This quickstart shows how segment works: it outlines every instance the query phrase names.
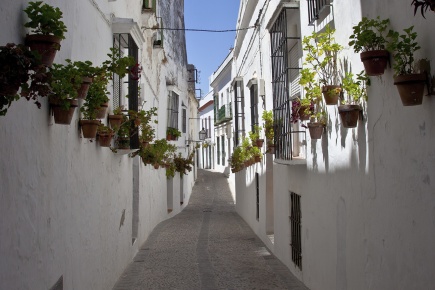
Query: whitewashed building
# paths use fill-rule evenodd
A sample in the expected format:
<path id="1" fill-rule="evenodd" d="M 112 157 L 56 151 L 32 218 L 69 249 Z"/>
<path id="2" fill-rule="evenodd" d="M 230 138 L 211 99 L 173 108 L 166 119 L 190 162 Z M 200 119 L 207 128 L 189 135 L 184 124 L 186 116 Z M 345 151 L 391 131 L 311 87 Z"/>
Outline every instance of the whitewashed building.
<path id="1" fill-rule="evenodd" d="M 55 285 L 57 289 L 111 289 L 118 278 L 156 225 L 160 222 L 180 212 L 188 202 L 194 181 L 196 168 L 181 179 L 178 173 L 173 179 L 166 179 L 165 170 L 144 166 L 139 157 L 132 158 L 120 150 L 116 155 L 93 140 L 81 138 L 78 123 L 80 116 L 77 108 L 70 126 L 54 124 L 47 98 L 41 98 L 42 109 L 23 99 L 13 102 L 6 115 L 0 117 L 0 145 L 2 152 L 0 163 L 0 211 L 3 217 L 0 222 L 0 289 L 50 289 Z M 184 2 L 167 0 L 153 1 L 110 1 L 79 0 L 75 1 L 44 1 L 49 4 L 60 8 L 68 31 L 54 62 L 65 64 L 65 59 L 89 61 L 98 66 L 106 59 L 111 47 L 115 47 L 134 57 L 144 67 L 140 78 L 136 83 L 130 79 L 121 80 L 122 85 L 111 84 L 109 111 L 120 104 L 134 109 L 158 107 L 157 138 L 165 138 L 167 126 L 179 128 L 183 135 L 174 143 L 185 157 L 193 150 L 188 140 L 197 139 L 198 130 L 195 122 L 188 121 L 197 118 L 198 103 L 195 97 L 195 89 L 189 86 L 184 31 L 166 30 L 161 28 L 184 28 Z M 24 42 L 26 16 L 23 10 L 28 4 L 26 0 L 2 1 L 0 23 L 3 28 L 0 38 L 0 44 Z"/>
<path id="2" fill-rule="evenodd" d="M 200 101 L 199 114 L 201 131 L 203 129 L 207 132 L 206 138 L 201 144 L 200 152 L 199 154 L 200 158 L 199 167 L 205 169 L 214 169 L 215 167 L 214 136 L 215 136 L 214 129 L 214 104 L 213 91 L 209 91 Z"/>
<path id="3" fill-rule="evenodd" d="M 241 144 L 236 140 L 257 123 L 261 123 L 262 110 L 274 110 L 275 120 L 283 119 L 284 129 L 279 135 L 275 154 L 265 154 L 262 162 L 235 173 L 237 211 L 271 250 L 309 289 L 431 289 L 435 283 L 435 248 L 435 184 L 435 150 L 433 144 L 435 140 L 435 123 L 432 113 L 435 107 L 433 96 L 425 97 L 421 106 L 403 106 L 393 82 L 393 69 L 388 67 L 382 77 L 371 77 L 367 102 L 357 128 L 349 129 L 343 127 L 336 106 L 328 105 L 326 109 L 329 119 L 326 130 L 321 139 L 314 141 L 300 123 L 290 124 L 291 101 L 302 94 L 298 81 L 304 58 L 301 40 L 314 31 L 323 31 L 327 23 L 336 29 L 336 41 L 345 47 L 338 57 L 348 59 L 355 73 L 364 69 L 359 57 L 348 44 L 352 29 L 363 17 L 390 19 L 390 28 L 400 32 L 413 25 L 421 48 L 416 54 L 416 58 L 427 58 L 431 63 L 435 56 L 431 25 L 435 16 L 431 10 L 426 11 L 425 20 L 418 9 L 416 16 L 411 1 L 390 0 L 386 1 L 315 1 L 241 0 L 237 26 L 238 30 L 233 53 L 233 98 L 243 97 L 243 104 L 233 116 L 235 145 Z"/>

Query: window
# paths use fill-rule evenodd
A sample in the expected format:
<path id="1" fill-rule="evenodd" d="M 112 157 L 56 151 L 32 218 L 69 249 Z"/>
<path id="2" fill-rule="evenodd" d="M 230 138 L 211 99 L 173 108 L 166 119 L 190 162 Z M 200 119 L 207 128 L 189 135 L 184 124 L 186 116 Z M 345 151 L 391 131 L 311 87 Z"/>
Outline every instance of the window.
<path id="1" fill-rule="evenodd" d="M 238 146 L 241 142 L 242 137 L 245 135 L 244 111 L 244 102 L 243 85 L 243 81 L 240 79 L 236 79 L 234 83 L 233 82 L 234 102 L 234 109 L 235 115 L 234 122 L 235 120 L 234 129 L 235 129 L 234 136 L 234 146 Z"/>
<path id="2" fill-rule="evenodd" d="M 152 9 L 155 13 L 156 4 L 156 0 L 143 0 L 142 9 Z"/>
<path id="3" fill-rule="evenodd" d="M 256 188 L 256 216 L 257 222 L 259 219 L 260 203 L 260 199 L 259 182 L 259 173 L 257 173 L 255 174 Z"/>
<path id="4" fill-rule="evenodd" d="M 330 6 L 330 0 L 308 0 L 308 15 L 309 25 L 311 25 L 318 19 L 320 14 L 326 7 Z"/>
<path id="5" fill-rule="evenodd" d="M 226 155 L 225 148 L 225 135 L 222 135 L 221 138 L 221 147 L 222 155 L 221 153 L 222 159 L 222 165 L 225 166 L 225 159 Z"/>
<path id="6" fill-rule="evenodd" d="M 186 133 L 187 120 L 186 109 L 182 109 L 182 133 Z"/>
<path id="7" fill-rule="evenodd" d="M 301 196 L 291 191 L 291 213 L 290 217 L 291 225 L 291 246 L 292 260 L 298 268 L 299 267 L 302 271 L 302 258 L 301 235 Z"/>
<path id="8" fill-rule="evenodd" d="M 121 79 L 118 75 L 114 74 L 113 79 L 113 108 L 120 106 L 124 106 L 129 110 L 138 111 L 138 95 L 139 91 L 138 86 L 138 78 L 132 74 L 127 74 L 129 75 Z M 132 35 L 128 33 L 118 33 L 113 35 L 113 47 L 119 51 L 121 58 L 127 55 L 133 57 L 136 63 L 138 63 L 138 47 L 133 39 Z M 139 141 L 137 131 L 138 129 L 132 123 L 132 136 L 130 139 L 130 148 L 135 149 L 139 148 Z"/>
<path id="9" fill-rule="evenodd" d="M 211 138 L 211 127 L 212 129 L 211 124 L 211 118 L 209 115 L 208 120 L 207 136 L 209 138 Z"/>
<path id="10" fill-rule="evenodd" d="M 178 129 L 178 117 L 179 99 L 179 95 L 172 91 L 169 92 L 168 109 L 168 119 L 167 126 L 173 128 Z"/>
<path id="11" fill-rule="evenodd" d="M 250 97 L 251 109 L 250 107 L 251 113 L 251 131 L 254 131 L 254 126 L 258 125 L 258 83 L 256 79 L 251 79 L 248 84 L 248 86 L 250 90 Z"/>
<path id="12" fill-rule="evenodd" d="M 302 56 L 300 37 L 296 35 L 287 35 L 288 31 L 297 31 L 298 14 L 297 8 L 284 8 L 273 25 L 270 30 L 271 41 L 272 75 L 273 105 L 275 133 L 275 158 L 285 160 L 292 160 L 301 153 L 299 139 L 299 134 L 303 135 L 306 131 L 299 131 L 297 126 L 294 128 L 288 117 L 292 112 L 292 104 L 291 100 L 300 94 L 299 77 L 300 79 L 300 60 Z"/>
<path id="13" fill-rule="evenodd" d="M 215 137 L 217 138 L 217 143 L 216 141 L 217 147 L 217 164 L 220 165 L 220 140 L 219 136 Z"/>

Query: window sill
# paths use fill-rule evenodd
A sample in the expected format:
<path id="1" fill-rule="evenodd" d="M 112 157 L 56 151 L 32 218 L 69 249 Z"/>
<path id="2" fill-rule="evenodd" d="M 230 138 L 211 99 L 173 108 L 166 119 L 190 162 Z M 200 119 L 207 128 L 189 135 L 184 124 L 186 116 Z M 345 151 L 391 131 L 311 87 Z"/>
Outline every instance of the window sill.
<path id="1" fill-rule="evenodd" d="M 293 157 L 293 159 L 292 160 L 274 159 L 274 163 L 282 165 L 286 165 L 290 166 L 295 165 L 306 165 L 307 163 L 307 162 L 306 158 L 298 157 Z"/>

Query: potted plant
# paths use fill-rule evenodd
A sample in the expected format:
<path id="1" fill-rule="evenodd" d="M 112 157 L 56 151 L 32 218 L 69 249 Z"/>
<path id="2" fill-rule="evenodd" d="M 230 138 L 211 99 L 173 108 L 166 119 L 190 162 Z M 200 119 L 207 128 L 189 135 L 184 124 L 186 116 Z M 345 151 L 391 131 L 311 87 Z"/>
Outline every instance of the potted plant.
<path id="1" fill-rule="evenodd" d="M 348 128 L 353 128 L 357 126 L 358 121 L 360 113 L 362 109 L 360 105 L 362 101 L 367 99 L 367 86 L 370 85 L 370 80 L 364 71 L 357 75 L 355 80 L 352 72 L 346 71 L 342 79 L 342 87 L 344 92 L 342 95 L 341 104 L 338 109 L 343 127 Z"/>
<path id="2" fill-rule="evenodd" d="M 414 9 L 414 17 L 419 7 L 421 9 L 421 13 L 424 18 L 425 18 L 424 12 L 425 13 L 429 8 L 433 11 L 435 11 L 435 0 L 413 0 L 411 4 L 415 6 Z"/>
<path id="3" fill-rule="evenodd" d="M 9 43 L 5 46 L 0 46 L 0 116 L 5 115 L 12 102 L 19 99 L 18 91 L 21 86 L 26 86 L 36 66 L 36 60 L 34 56 L 26 46 L 19 44 Z"/>
<path id="4" fill-rule="evenodd" d="M 320 100 L 321 96 L 321 89 L 319 84 L 315 81 L 316 71 L 308 68 L 303 68 L 301 71 L 299 83 L 304 89 L 304 98 L 298 98 L 294 101 L 292 101 L 292 122 L 296 122 L 299 120 L 309 120 L 310 116 L 314 113 L 314 104 Z"/>
<path id="5" fill-rule="evenodd" d="M 314 32 L 309 36 L 305 36 L 302 42 L 305 53 L 305 64 L 310 65 L 312 70 L 317 72 L 319 77 L 319 81 L 322 86 L 322 92 L 327 105 L 337 105 L 339 95 L 341 91 L 341 88 L 338 83 L 338 65 L 337 61 L 338 53 L 342 50 L 342 46 L 335 42 L 334 36 L 335 30 L 328 25 L 325 28 L 324 32 Z"/>
<path id="6" fill-rule="evenodd" d="M 250 159 L 254 156 L 252 156 L 252 150 L 251 152 L 252 145 L 250 139 L 251 138 L 244 137 L 242 140 L 241 146 L 242 148 L 242 155 L 245 167 L 247 167 L 253 164 L 252 160 Z"/>
<path id="7" fill-rule="evenodd" d="M 108 115 L 108 119 L 111 127 L 114 128 L 119 128 L 120 124 L 121 125 L 123 118 L 123 114 L 124 108 L 123 106 L 119 106 L 114 109 L 113 108 L 113 113 Z"/>
<path id="8" fill-rule="evenodd" d="M 110 147 L 112 138 L 113 138 L 114 134 L 114 130 L 107 126 L 101 123 L 100 124 L 97 130 L 99 145 L 102 147 Z"/>
<path id="9" fill-rule="evenodd" d="M 310 118 L 310 122 L 308 122 L 306 127 L 308 127 L 311 139 L 321 139 L 322 136 L 327 123 L 328 117 L 327 110 L 326 112 L 325 106 L 322 102 L 318 102 L 320 103 L 317 103 L 315 108 L 315 112 Z"/>
<path id="10" fill-rule="evenodd" d="M 130 117 L 138 128 L 140 133 L 139 140 L 142 146 L 147 146 L 154 139 L 155 135 L 155 130 L 151 124 L 152 122 L 157 125 L 157 120 L 152 121 L 152 118 L 157 116 L 157 107 L 153 107 L 149 110 L 141 110 L 137 112 L 129 111 L 129 115 Z"/>
<path id="11" fill-rule="evenodd" d="M 123 121 L 119 128 L 117 132 L 117 136 L 115 142 L 116 148 L 119 149 L 130 149 L 130 132 L 131 124 L 127 116 L 123 115 Z"/>
<path id="12" fill-rule="evenodd" d="M 264 122 L 264 132 L 267 142 L 268 149 L 267 152 L 274 153 L 274 125 L 273 112 L 271 109 L 270 111 L 265 110 L 262 114 L 262 118 Z"/>
<path id="13" fill-rule="evenodd" d="M 393 67 L 395 72 L 394 83 L 397 87 L 403 105 L 406 106 L 420 105 L 422 102 L 424 91 L 424 87 L 428 78 L 425 73 L 417 73 L 415 65 L 414 53 L 421 48 L 416 41 L 417 33 L 413 31 L 413 26 L 410 27 L 403 30 L 405 33 L 400 35 L 397 31 L 390 30 L 387 36 L 391 39 L 388 46 L 389 50 L 393 53 L 394 62 Z"/>
<path id="14" fill-rule="evenodd" d="M 355 52 L 360 54 L 361 61 L 363 62 L 366 73 L 370 76 L 377 76 L 383 74 L 389 59 L 389 53 L 386 49 L 387 42 L 386 33 L 387 26 L 389 25 L 389 19 L 381 20 L 379 16 L 375 19 L 368 19 L 367 17 L 363 17 L 361 21 L 357 25 L 353 27 L 353 34 L 349 37 L 350 41 L 348 45 L 352 46 Z"/>
<path id="15" fill-rule="evenodd" d="M 253 145 L 254 143 L 256 147 L 262 147 L 265 140 L 260 138 L 260 133 L 262 129 L 260 126 L 256 125 L 253 126 L 253 131 L 249 132 L 249 135 Z"/>
<path id="16" fill-rule="evenodd" d="M 238 172 L 244 168 L 243 151 L 242 146 L 241 148 L 240 146 L 235 148 L 232 155 L 230 159 L 230 164 L 232 172 L 234 173 Z"/>
<path id="17" fill-rule="evenodd" d="M 93 66 L 91 61 L 76 61 L 72 62 L 70 59 L 66 59 L 66 62 L 73 65 L 78 71 L 81 74 L 82 78 L 82 82 L 81 86 L 78 91 L 78 95 L 77 98 L 80 99 L 84 99 L 86 98 L 89 87 L 92 82 L 94 77 L 98 72 L 98 68 Z"/>
<path id="18" fill-rule="evenodd" d="M 262 155 L 259 147 L 254 146 L 250 148 L 251 154 L 253 157 L 255 161 L 254 162 L 256 163 L 261 162 L 262 158 Z"/>
<path id="19" fill-rule="evenodd" d="M 49 97 L 50 104 L 53 111 L 55 123 L 69 125 L 73 116 L 75 108 L 78 106 L 76 98 L 78 94 L 77 92 L 81 85 L 81 76 L 71 63 L 66 65 L 58 64 L 53 64 L 49 71 L 51 77 L 50 86 L 52 93 Z"/>
<path id="20" fill-rule="evenodd" d="M 41 58 L 41 62 L 50 67 L 52 64 L 57 50 L 60 50 L 60 41 L 65 38 L 64 34 L 68 31 L 62 20 L 62 12 L 59 8 L 51 6 L 41 1 L 37 1 L 35 2 L 29 2 L 28 7 L 24 11 L 30 20 L 24 24 L 24 26 L 31 29 L 32 34 L 27 34 L 25 41 L 32 51 L 36 51 Z"/>
<path id="21" fill-rule="evenodd" d="M 167 130 L 167 138 L 165 138 L 169 141 L 173 140 L 177 140 L 177 138 L 181 136 L 181 132 L 177 129 L 176 128 L 168 127 Z"/>

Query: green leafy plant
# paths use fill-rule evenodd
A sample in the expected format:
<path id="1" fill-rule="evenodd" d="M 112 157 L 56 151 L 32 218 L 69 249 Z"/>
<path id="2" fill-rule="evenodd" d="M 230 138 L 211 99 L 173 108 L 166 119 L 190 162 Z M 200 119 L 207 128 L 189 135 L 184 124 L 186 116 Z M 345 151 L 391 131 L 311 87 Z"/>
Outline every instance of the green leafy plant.
<path id="1" fill-rule="evenodd" d="M 271 110 L 269 111 L 265 110 L 264 112 L 263 110 L 262 118 L 264 122 L 264 130 L 268 145 L 269 144 L 270 145 L 274 144 L 274 124 L 273 111 Z"/>
<path id="2" fill-rule="evenodd" d="M 230 165 L 232 169 L 236 172 L 241 170 L 243 167 L 244 163 L 243 148 L 239 146 L 235 148 L 230 159 Z"/>
<path id="3" fill-rule="evenodd" d="M 38 96 L 44 96 L 48 94 L 49 88 L 47 84 L 47 79 L 46 68 L 39 64 L 34 54 L 30 51 L 28 47 L 20 44 L 9 43 L 5 46 L 0 46 L 0 116 L 5 115 L 12 102 L 19 99 L 18 91 L 21 86 L 21 96 L 22 96 L 29 100 L 34 99 L 37 106 L 40 107 L 40 103 L 36 100 Z M 27 81 L 31 81 L 29 86 Z"/>
<path id="4" fill-rule="evenodd" d="M 83 115 L 83 119 L 94 120 L 98 117 L 97 116 L 98 110 L 101 108 L 102 104 L 106 103 L 109 99 L 108 95 L 109 93 L 107 90 L 107 83 L 105 77 L 100 75 L 94 77 L 93 81 L 90 85 L 88 93 L 86 98 L 81 108 L 80 107 L 80 111 Z"/>
<path id="5" fill-rule="evenodd" d="M 102 123 L 98 126 L 97 133 L 100 135 L 109 135 L 113 136 L 115 132 L 114 131 L 113 129 L 107 126 Z"/>
<path id="6" fill-rule="evenodd" d="M 80 74 L 76 68 L 71 64 L 64 65 L 60 64 L 53 64 L 49 71 L 51 77 L 50 84 L 52 94 L 50 96 L 50 100 L 55 102 L 59 105 L 65 109 L 68 109 L 70 103 L 66 100 L 77 98 L 78 92 L 77 92 L 80 87 L 82 83 L 82 78 Z"/>
<path id="7" fill-rule="evenodd" d="M 58 7 L 54 7 L 40 1 L 30 2 L 28 6 L 24 11 L 26 13 L 30 20 L 23 25 L 26 27 L 32 29 L 32 33 L 36 34 L 47 35 L 53 35 L 61 39 L 65 39 L 64 35 L 67 31 L 66 27 L 62 20 L 63 13 Z"/>
<path id="8" fill-rule="evenodd" d="M 260 133 L 262 129 L 263 128 L 257 125 L 254 125 L 253 127 L 253 131 L 249 132 L 249 135 L 252 142 L 254 143 L 258 140 L 260 139 Z"/>
<path id="9" fill-rule="evenodd" d="M 167 130 L 167 135 L 169 135 L 175 138 L 177 138 L 181 136 L 181 132 L 177 129 L 176 128 L 168 127 Z"/>
<path id="10" fill-rule="evenodd" d="M 109 53 L 107 55 L 109 56 L 109 60 L 104 61 L 102 67 L 103 69 L 109 73 L 108 76 L 111 80 L 113 73 L 117 74 L 121 79 L 129 73 L 129 68 L 135 64 L 135 62 L 134 58 L 130 56 L 122 57 L 121 52 L 116 48 L 111 48 Z"/>
<path id="11" fill-rule="evenodd" d="M 421 48 L 416 41 L 417 33 L 413 31 L 414 26 L 412 26 L 403 30 L 405 34 L 400 34 L 396 31 L 390 30 L 388 34 L 390 41 L 388 45 L 388 49 L 393 53 L 393 57 L 394 61 L 393 67 L 396 75 L 402 75 L 415 73 L 415 69 L 414 64 L 415 60 L 414 57 L 414 53 Z"/>
<path id="12" fill-rule="evenodd" d="M 361 21 L 357 25 L 353 27 L 353 34 L 349 38 L 349 45 L 353 46 L 355 53 L 361 52 L 377 50 L 385 50 L 387 43 L 386 30 L 389 24 L 389 19 L 381 20 L 379 16 L 375 19 L 370 19 L 364 16 Z"/>
<path id="13" fill-rule="evenodd" d="M 336 85 L 338 82 L 338 62 L 337 64 L 338 53 L 344 48 L 335 41 L 334 35 L 335 31 L 328 24 L 325 28 L 324 32 L 314 32 L 310 35 L 304 37 L 302 42 L 305 53 L 305 65 L 310 65 L 312 70 L 317 72 L 319 77 L 319 82 L 323 85 Z"/>
<path id="14" fill-rule="evenodd" d="M 362 71 L 355 76 L 352 72 L 346 72 L 342 79 L 342 86 L 344 93 L 341 102 L 343 104 L 360 104 L 363 100 L 367 100 L 367 88 L 370 84 L 370 78 L 366 75 L 364 71 Z"/>
<path id="15" fill-rule="evenodd" d="M 184 175 L 189 173 L 192 169 L 193 164 L 194 166 L 194 155 L 192 154 L 193 152 L 186 158 L 182 157 L 182 154 L 180 153 L 177 155 L 174 154 L 173 161 L 175 165 L 175 171 L 179 172 L 181 177 L 181 175 Z"/>
<path id="16" fill-rule="evenodd" d="M 153 124 L 151 123 L 157 124 L 157 120 L 152 120 L 154 119 L 152 118 L 157 116 L 157 107 L 153 107 L 149 110 L 141 110 L 137 112 L 131 111 L 130 109 L 129 114 L 130 118 L 134 121 L 135 125 L 138 127 L 140 134 L 139 138 L 140 142 L 150 142 L 154 139 L 155 135 L 155 130 L 151 124 Z"/>
<path id="17" fill-rule="evenodd" d="M 124 113 L 122 113 L 124 110 L 124 106 L 120 106 L 116 107 L 113 111 L 113 115 L 121 115 Z"/>

